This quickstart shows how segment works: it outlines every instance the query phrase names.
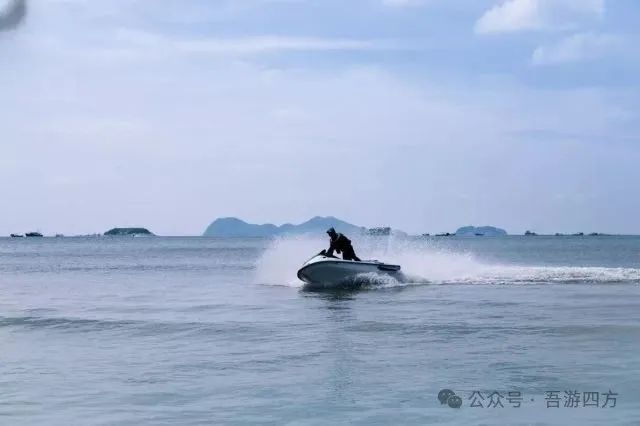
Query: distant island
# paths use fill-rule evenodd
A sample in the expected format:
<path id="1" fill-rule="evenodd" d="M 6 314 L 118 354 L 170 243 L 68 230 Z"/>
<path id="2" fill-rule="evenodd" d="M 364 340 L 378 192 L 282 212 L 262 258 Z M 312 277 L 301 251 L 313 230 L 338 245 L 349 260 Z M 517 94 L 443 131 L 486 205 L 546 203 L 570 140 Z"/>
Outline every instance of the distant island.
<path id="1" fill-rule="evenodd" d="M 458 229 L 455 233 L 456 236 L 506 236 L 507 232 L 503 229 L 491 226 L 484 226 L 478 227 L 470 226 L 466 226 Z"/>
<path id="2" fill-rule="evenodd" d="M 154 234 L 145 228 L 114 228 L 104 233 L 105 236 L 153 236 Z"/>
<path id="3" fill-rule="evenodd" d="M 338 231 L 350 235 L 360 235 L 383 236 L 394 234 L 399 234 L 406 235 L 402 231 L 394 230 L 389 227 L 385 227 L 368 229 L 366 227 L 355 225 L 331 216 L 325 217 L 317 216 L 309 220 L 300 224 L 291 224 L 289 223 L 279 226 L 272 224 L 254 224 L 248 223 L 240 219 L 232 217 L 216 219 L 205 231 L 203 236 L 212 237 L 271 237 L 280 235 L 305 234 L 319 234 L 323 235 L 327 229 L 333 227 Z"/>
<path id="4" fill-rule="evenodd" d="M 235 217 L 219 218 L 209 225 L 202 236 L 209 237 L 270 237 L 291 234 L 316 234 L 323 235 L 328 228 L 333 227 L 339 232 L 349 235 L 382 236 L 408 236 L 405 232 L 387 227 L 380 227 L 368 228 L 352 224 L 332 216 L 324 217 L 317 216 L 299 225 L 287 224 L 279 226 L 272 224 L 251 224 Z M 436 236 L 504 236 L 508 234 L 505 230 L 491 226 L 476 227 L 472 226 L 461 227 L 456 233 L 438 234 Z"/>
<path id="5" fill-rule="evenodd" d="M 368 232 L 366 228 L 354 225 L 331 216 L 327 217 L 323 217 L 317 216 L 301 224 L 296 225 L 292 224 L 286 224 L 279 226 L 271 224 L 251 224 L 237 218 L 230 217 L 217 219 L 205 230 L 203 236 L 210 237 L 270 237 L 287 234 L 302 234 L 311 233 L 323 235 L 329 227 L 333 227 L 339 232 L 347 234 L 360 234 Z"/>

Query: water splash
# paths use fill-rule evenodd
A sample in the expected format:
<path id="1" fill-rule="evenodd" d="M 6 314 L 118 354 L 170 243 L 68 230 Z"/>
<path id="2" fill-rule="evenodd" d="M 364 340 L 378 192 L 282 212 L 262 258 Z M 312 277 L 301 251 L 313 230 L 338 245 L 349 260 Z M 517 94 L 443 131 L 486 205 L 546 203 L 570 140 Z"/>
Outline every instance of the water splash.
<path id="1" fill-rule="evenodd" d="M 297 278 L 296 274 L 301 265 L 327 245 L 326 239 L 305 235 L 299 236 L 280 237 L 274 239 L 257 262 L 254 278 L 255 282 L 260 284 L 289 286 L 294 287 L 302 287 L 303 283 Z"/>
<path id="2" fill-rule="evenodd" d="M 399 278 L 370 274 L 359 277 L 358 285 L 369 287 L 393 287 L 420 284 L 542 284 L 548 283 L 572 284 L 640 283 L 640 268 L 624 268 L 573 266 L 524 266 L 483 262 L 471 252 L 458 252 L 438 246 L 431 241 L 420 241 L 392 237 L 388 238 L 370 238 L 358 239 L 357 253 L 362 259 L 378 259 L 388 263 L 401 264 L 403 273 Z M 274 239 L 258 261 L 255 270 L 254 281 L 259 284 L 299 287 L 303 286 L 296 276 L 296 272 L 307 259 L 327 246 L 326 239 L 315 236 L 302 235 L 282 237 Z"/>

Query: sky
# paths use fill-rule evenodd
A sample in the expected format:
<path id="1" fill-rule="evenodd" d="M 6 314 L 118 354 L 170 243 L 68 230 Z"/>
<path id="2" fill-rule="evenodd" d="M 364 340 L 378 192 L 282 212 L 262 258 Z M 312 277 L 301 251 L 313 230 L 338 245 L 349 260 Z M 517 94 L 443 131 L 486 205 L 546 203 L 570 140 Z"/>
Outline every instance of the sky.
<path id="1" fill-rule="evenodd" d="M 391 226 L 413 233 L 453 231 L 463 225 L 496 225 L 510 231 L 640 233 L 640 3 L 636 0 L 36 0 L 26 1 L 27 13 L 21 25 L 0 11 L 0 235 L 38 230 L 45 233 L 81 234 L 105 231 L 114 226 L 144 226 L 161 235 L 198 235 L 217 217 L 236 216 L 255 223 L 298 223 L 316 215 L 332 215 L 362 226 Z M 14 0 L 0 0 L 1 10 L 8 10 Z"/>

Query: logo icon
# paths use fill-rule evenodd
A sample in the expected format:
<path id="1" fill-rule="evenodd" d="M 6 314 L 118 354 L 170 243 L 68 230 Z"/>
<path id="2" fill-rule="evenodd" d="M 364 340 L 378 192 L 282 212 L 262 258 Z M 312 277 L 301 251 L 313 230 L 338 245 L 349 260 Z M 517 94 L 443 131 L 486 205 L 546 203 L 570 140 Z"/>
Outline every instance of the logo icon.
<path id="1" fill-rule="evenodd" d="M 446 404 L 452 408 L 460 408 L 462 405 L 462 399 L 454 393 L 456 392 L 449 389 L 442 389 L 438 395 L 438 399 L 442 405 Z"/>

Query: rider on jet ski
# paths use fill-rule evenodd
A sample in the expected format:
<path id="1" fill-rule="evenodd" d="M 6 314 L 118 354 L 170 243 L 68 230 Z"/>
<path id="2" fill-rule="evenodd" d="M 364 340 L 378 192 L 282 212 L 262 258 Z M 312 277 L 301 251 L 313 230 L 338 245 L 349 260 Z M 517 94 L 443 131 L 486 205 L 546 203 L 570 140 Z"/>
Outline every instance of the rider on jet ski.
<path id="1" fill-rule="evenodd" d="M 360 261 L 355 252 L 350 240 L 347 237 L 340 233 L 337 233 L 333 227 L 326 231 L 330 238 L 330 247 L 326 254 L 326 255 L 333 258 L 333 252 L 335 251 L 339 254 L 341 253 L 344 260 Z"/>

